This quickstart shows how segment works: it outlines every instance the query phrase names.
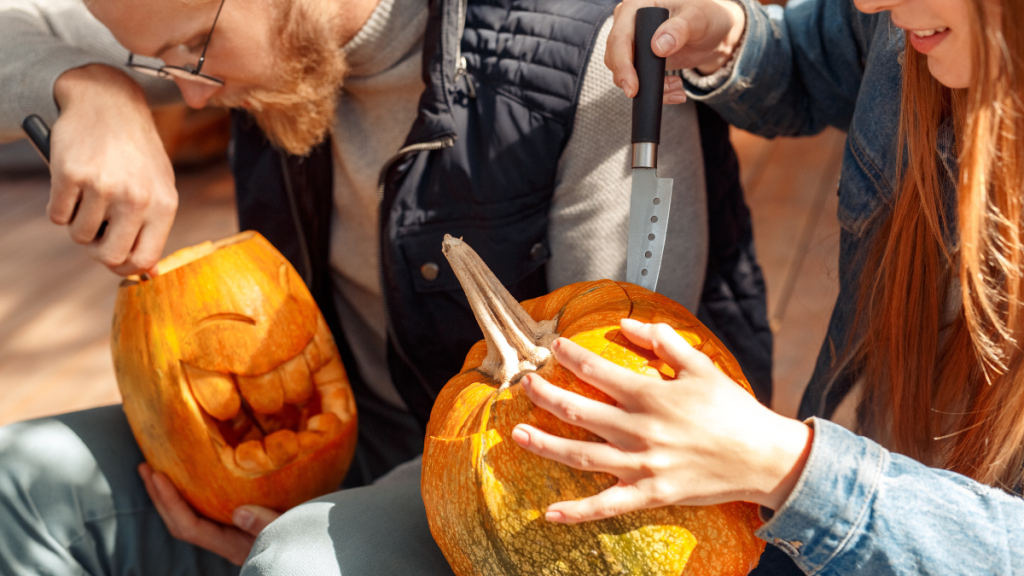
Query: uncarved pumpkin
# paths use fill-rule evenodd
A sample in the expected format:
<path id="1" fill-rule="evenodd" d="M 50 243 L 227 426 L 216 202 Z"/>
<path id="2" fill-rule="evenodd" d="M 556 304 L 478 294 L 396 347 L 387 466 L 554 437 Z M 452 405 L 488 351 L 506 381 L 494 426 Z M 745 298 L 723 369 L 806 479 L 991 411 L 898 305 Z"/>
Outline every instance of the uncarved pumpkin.
<path id="1" fill-rule="evenodd" d="M 151 278 L 132 277 L 123 282 L 117 294 L 112 336 L 114 366 L 128 421 L 149 465 L 168 476 L 185 498 L 203 515 L 229 524 L 233 510 L 241 504 L 257 504 L 280 511 L 338 488 L 351 462 L 356 441 L 356 410 L 348 379 L 330 332 L 309 291 L 288 261 L 259 233 L 247 232 L 214 243 L 208 242 L 173 253 L 158 264 L 158 275 Z"/>
<path id="2" fill-rule="evenodd" d="M 536 407 L 517 383 L 522 374 L 534 371 L 560 387 L 611 404 L 612 398 L 580 380 L 554 360 L 548 346 L 560 335 L 618 364 L 650 377 L 671 378 L 673 372 L 650 351 L 634 346 L 619 331 L 620 318 L 667 323 L 749 393 L 750 388 L 737 363 L 717 338 L 683 307 L 665 297 L 632 284 L 604 280 L 572 284 L 543 297 L 517 304 L 471 249 L 459 240 L 446 236 L 444 250 L 468 296 L 486 338 L 469 351 L 461 373 L 449 381 L 435 402 L 428 427 L 423 464 L 422 493 L 432 534 L 458 576 L 553 574 L 742 575 L 754 568 L 766 544 L 753 533 L 761 525 L 755 504 L 739 502 L 703 507 L 667 507 L 637 511 L 608 519 L 571 525 L 547 522 L 543 516 L 550 503 L 592 496 L 617 483 L 612 475 L 579 471 L 528 452 L 511 440 L 511 431 L 518 423 L 527 423 L 558 436 L 590 441 L 601 439 Z M 666 398 L 665 402 L 685 402 L 686 398 Z"/>

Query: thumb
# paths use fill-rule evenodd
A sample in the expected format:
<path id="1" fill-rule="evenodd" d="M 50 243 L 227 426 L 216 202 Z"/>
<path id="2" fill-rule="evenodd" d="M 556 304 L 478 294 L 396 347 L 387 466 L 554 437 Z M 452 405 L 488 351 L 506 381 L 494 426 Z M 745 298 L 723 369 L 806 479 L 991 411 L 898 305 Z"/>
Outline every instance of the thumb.
<path id="1" fill-rule="evenodd" d="M 245 505 L 238 508 L 233 512 L 232 521 L 237 527 L 253 536 L 257 536 L 263 529 L 273 521 L 278 518 L 281 514 L 271 509 L 254 505 Z"/>

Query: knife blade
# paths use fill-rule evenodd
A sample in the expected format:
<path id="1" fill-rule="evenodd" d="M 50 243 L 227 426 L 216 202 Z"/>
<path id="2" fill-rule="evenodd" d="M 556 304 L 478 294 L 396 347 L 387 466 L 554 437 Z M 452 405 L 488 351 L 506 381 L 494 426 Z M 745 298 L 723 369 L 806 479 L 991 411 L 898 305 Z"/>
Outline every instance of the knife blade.
<path id="1" fill-rule="evenodd" d="M 626 280 L 652 291 L 656 290 L 661 267 L 671 204 L 673 180 L 657 177 L 657 155 L 660 133 L 666 59 L 655 56 L 651 47 L 652 38 L 658 27 L 669 18 L 668 9 L 650 7 L 639 9 L 636 14 L 634 65 L 638 75 L 639 89 L 633 100 L 632 119 L 632 172 Z"/>

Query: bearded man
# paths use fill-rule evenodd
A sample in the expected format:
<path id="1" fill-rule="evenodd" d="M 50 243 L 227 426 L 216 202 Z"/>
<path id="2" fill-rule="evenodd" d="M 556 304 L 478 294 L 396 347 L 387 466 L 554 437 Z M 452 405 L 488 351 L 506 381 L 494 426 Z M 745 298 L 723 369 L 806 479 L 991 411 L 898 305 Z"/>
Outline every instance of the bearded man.
<path id="1" fill-rule="evenodd" d="M 234 108 L 232 157 L 241 229 L 257 229 L 290 259 L 313 293 L 335 336 L 356 395 L 360 430 L 356 457 L 342 491 L 295 508 L 265 531 L 250 555 L 255 536 L 279 514 L 252 506 L 237 509 L 232 527 L 197 518 L 167 479 L 147 468 L 118 406 L 10 425 L 0 430 L 0 573 L 233 573 L 248 555 L 253 573 L 289 570 L 306 573 L 445 573 L 448 568 L 428 532 L 417 480 L 425 426 L 434 398 L 481 334 L 440 248 L 444 233 L 465 237 L 518 300 L 535 297 L 575 281 L 624 277 L 628 211 L 631 106 L 602 64 L 613 0 L 94 0 L 0 0 L 0 75 L 6 99 L 0 106 L 0 138 L 15 136 L 21 117 L 35 112 L 52 122 L 50 217 L 100 261 L 121 275 L 147 270 L 157 262 L 177 207 L 172 170 L 146 106 L 181 98 L 191 106 L 221 105 Z M 764 292 L 726 126 L 711 111 L 689 104 L 665 108 L 660 173 L 677 182 L 660 290 L 697 313 L 731 347 L 765 403 L 770 395 L 771 338 L 765 315 Z"/>

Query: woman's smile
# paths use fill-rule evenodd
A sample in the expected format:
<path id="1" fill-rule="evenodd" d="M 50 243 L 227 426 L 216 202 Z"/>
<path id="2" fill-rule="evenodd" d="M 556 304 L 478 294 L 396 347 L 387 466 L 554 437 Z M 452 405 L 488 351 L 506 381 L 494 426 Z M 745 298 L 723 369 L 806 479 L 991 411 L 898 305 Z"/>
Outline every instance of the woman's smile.
<path id="1" fill-rule="evenodd" d="M 947 27 L 936 28 L 920 30 L 906 30 L 908 38 L 915 49 L 922 54 L 927 54 L 946 39 L 952 31 Z"/>

